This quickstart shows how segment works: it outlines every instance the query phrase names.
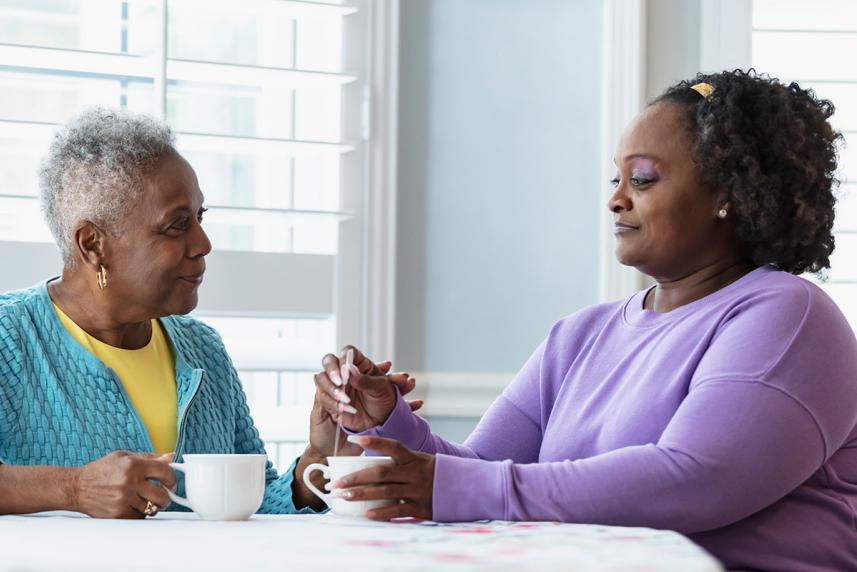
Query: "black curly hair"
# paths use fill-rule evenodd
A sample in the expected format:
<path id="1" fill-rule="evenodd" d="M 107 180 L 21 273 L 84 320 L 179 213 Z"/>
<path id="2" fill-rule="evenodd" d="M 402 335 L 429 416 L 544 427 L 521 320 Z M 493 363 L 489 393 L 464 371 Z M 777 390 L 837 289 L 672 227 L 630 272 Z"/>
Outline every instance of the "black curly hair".
<path id="1" fill-rule="evenodd" d="M 756 265 L 772 264 L 782 270 L 797 274 L 809 271 L 819 273 L 828 268 L 834 247 L 833 228 L 838 146 L 842 136 L 832 128 L 828 120 L 834 114 L 834 105 L 795 83 L 786 84 L 750 69 L 699 75 L 673 85 L 651 103 L 669 102 L 685 107 L 694 143 L 692 153 L 705 187 L 724 194 L 732 206 L 730 216 L 734 217 L 736 233 Z M 699 83 L 706 83 L 714 88 L 706 98 L 691 87 Z"/>

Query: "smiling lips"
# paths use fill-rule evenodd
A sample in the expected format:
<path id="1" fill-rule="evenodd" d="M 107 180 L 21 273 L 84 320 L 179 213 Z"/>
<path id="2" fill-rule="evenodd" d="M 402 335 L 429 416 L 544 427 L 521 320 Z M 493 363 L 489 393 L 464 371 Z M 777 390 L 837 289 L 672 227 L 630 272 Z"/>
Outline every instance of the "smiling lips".
<path id="1" fill-rule="evenodd" d="M 614 235 L 618 235 L 630 232 L 639 230 L 639 226 L 630 225 L 630 224 L 618 221 L 614 222 Z"/>
<path id="2" fill-rule="evenodd" d="M 201 284 L 203 280 L 203 273 L 198 274 L 190 276 L 184 276 L 180 277 L 180 279 L 189 283 L 197 286 Z"/>

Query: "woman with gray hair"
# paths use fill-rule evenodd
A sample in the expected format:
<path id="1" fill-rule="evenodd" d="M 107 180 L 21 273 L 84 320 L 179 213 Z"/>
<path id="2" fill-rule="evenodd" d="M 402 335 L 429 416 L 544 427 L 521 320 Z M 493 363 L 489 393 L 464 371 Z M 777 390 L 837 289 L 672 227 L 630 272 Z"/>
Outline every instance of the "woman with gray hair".
<path id="1" fill-rule="evenodd" d="M 0 294 L 0 514 L 66 509 L 99 517 L 144 518 L 171 504 L 165 489 L 151 481 L 173 488 L 177 481 L 168 461 L 188 453 L 265 453 L 236 372 L 216 331 L 186 314 L 195 308 L 211 245 L 201 225 L 205 208 L 194 170 L 176 150 L 171 129 L 147 116 L 95 107 L 82 113 L 58 131 L 40 172 L 42 210 L 63 256 L 63 274 L 24 290 Z M 320 409 L 313 411 L 310 446 L 281 477 L 268 462 L 262 513 L 310 512 L 323 507 L 294 474 L 331 453 L 336 427 Z M 389 376 L 408 391 L 408 376 Z"/>

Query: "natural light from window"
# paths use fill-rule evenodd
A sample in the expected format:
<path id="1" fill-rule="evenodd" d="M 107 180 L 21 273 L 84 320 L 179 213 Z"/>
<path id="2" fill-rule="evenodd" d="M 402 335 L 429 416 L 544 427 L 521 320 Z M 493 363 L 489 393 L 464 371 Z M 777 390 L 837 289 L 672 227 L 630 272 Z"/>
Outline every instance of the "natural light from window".
<path id="1" fill-rule="evenodd" d="M 359 145 L 344 126 L 359 123 L 360 69 L 344 69 L 359 60 L 360 42 L 349 42 L 348 27 L 361 26 L 359 2 L 267 0 L 228 2 L 191 0 L 0 0 L 0 160 L 0 241 L 53 242 L 40 215 L 37 198 L 37 168 L 57 125 L 85 106 L 96 104 L 127 108 L 164 117 L 177 134 L 177 147 L 195 168 L 209 208 L 204 225 L 216 250 L 240 251 L 251 261 L 256 253 L 337 256 L 341 222 L 354 214 L 342 211 L 343 197 L 360 195 L 362 178 L 355 161 L 347 162 Z M 208 310 L 199 317 L 219 329 L 241 376 L 272 460 L 283 468 L 305 444 L 308 414 L 314 389 L 311 376 L 323 354 L 335 348 L 337 320 L 332 305 L 328 313 L 302 312 L 297 312 L 242 315 Z M 297 276 L 311 284 L 314 276 Z"/>
<path id="2" fill-rule="evenodd" d="M 850 0 L 816 0 L 809 2 L 798 0 L 754 0 L 752 58 L 753 66 L 785 81 L 796 81 L 804 87 L 810 87 L 821 97 L 830 99 L 837 109 L 832 119 L 833 126 L 842 132 L 846 142 L 840 153 L 839 170 L 842 183 L 839 189 L 835 228 L 836 245 L 829 280 L 821 285 L 834 299 L 857 330 L 857 247 L 857 65 L 853 64 L 857 48 L 857 3 Z"/>

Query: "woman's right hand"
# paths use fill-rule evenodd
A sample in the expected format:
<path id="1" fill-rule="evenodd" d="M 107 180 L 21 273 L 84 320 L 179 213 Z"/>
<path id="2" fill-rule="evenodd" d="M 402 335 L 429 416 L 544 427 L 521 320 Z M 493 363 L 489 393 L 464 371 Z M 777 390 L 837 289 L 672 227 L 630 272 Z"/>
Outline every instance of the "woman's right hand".
<path id="1" fill-rule="evenodd" d="M 374 363 L 357 349 L 352 346 L 346 346 L 339 357 L 332 354 L 325 355 L 321 363 L 325 370 L 314 377 L 317 388 L 316 397 L 319 404 L 335 423 L 341 418 L 344 427 L 353 432 L 361 432 L 384 423 L 394 408 L 397 398 L 395 388 L 399 388 L 399 393 L 405 395 L 415 388 L 416 381 L 406 373 L 388 373 L 391 367 L 390 362 Z M 348 375 L 348 383 L 343 385 L 342 372 L 346 363 L 346 357 L 349 351 L 353 353 L 353 362 Z M 412 412 L 422 407 L 422 401 L 416 400 L 409 402 Z M 347 402 L 343 400 L 343 396 L 347 396 Z"/>
<path id="2" fill-rule="evenodd" d="M 163 509 L 171 503 L 164 486 L 173 489 L 176 483 L 175 473 L 169 465 L 173 457 L 172 453 L 159 456 L 153 454 L 116 451 L 76 469 L 74 476 L 72 503 L 71 510 L 102 518 L 145 518 L 145 511 L 148 501 L 153 503 L 157 509 Z M 163 487 L 152 483 L 150 479 L 159 481 Z"/>

